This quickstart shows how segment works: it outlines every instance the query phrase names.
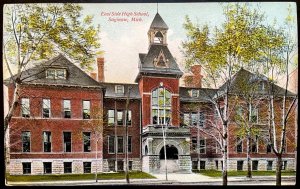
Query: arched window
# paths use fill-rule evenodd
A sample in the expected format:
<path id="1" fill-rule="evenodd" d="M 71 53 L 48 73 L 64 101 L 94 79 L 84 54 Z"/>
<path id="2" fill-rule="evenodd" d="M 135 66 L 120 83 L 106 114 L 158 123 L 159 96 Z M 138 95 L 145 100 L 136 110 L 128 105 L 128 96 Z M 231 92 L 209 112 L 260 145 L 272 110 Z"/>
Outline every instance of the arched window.
<path id="1" fill-rule="evenodd" d="M 154 39 L 154 43 L 162 44 L 163 42 L 163 36 L 161 32 L 160 31 L 156 33 Z"/>
<path id="2" fill-rule="evenodd" d="M 171 94 L 169 91 L 162 87 L 155 89 L 152 93 L 152 102 L 151 100 L 152 106 L 152 124 L 156 124 L 158 125 L 165 124 L 169 124 L 170 122 L 171 114 L 170 109 L 171 111 Z"/>

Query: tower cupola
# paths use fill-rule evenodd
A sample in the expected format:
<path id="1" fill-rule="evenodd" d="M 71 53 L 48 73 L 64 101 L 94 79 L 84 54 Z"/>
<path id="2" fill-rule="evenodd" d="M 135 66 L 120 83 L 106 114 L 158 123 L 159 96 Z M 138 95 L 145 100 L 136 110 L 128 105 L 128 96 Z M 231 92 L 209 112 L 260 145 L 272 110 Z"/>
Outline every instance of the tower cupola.
<path id="1" fill-rule="evenodd" d="M 154 18 L 148 32 L 149 46 L 150 46 L 153 44 L 163 45 L 167 45 L 167 33 L 168 27 L 162 18 L 159 14 L 160 13 L 157 13 Z"/>

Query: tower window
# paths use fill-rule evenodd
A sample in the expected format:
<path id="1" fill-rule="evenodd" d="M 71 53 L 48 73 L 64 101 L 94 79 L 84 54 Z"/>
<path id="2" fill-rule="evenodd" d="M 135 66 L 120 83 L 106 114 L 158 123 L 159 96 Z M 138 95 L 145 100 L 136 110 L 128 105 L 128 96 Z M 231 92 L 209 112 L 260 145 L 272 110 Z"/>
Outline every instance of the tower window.
<path id="1" fill-rule="evenodd" d="M 154 43 L 158 44 L 162 44 L 163 42 L 163 36 L 161 32 L 157 32 L 155 35 L 154 39 Z"/>
<path id="2" fill-rule="evenodd" d="M 171 110 L 170 112 L 171 106 L 171 93 L 167 90 L 164 88 L 156 88 L 152 93 L 152 123 L 155 124 L 169 124 L 171 116 Z"/>

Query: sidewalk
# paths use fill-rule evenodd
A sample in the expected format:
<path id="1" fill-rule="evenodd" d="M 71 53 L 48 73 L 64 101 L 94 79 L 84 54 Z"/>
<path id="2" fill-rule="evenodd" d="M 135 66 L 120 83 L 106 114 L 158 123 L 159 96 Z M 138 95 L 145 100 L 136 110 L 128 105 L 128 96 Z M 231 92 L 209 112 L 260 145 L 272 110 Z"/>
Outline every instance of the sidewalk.
<path id="1" fill-rule="evenodd" d="M 153 174 L 157 179 L 130 179 L 130 184 L 135 185 L 150 185 L 173 184 L 193 184 L 198 185 L 196 184 L 208 185 L 212 184 L 217 185 L 221 185 L 222 181 L 222 178 L 215 178 L 206 176 L 199 174 L 194 173 L 186 174 L 178 174 L 170 173 L 166 176 L 168 176 L 168 180 L 166 182 L 166 178 L 165 174 Z M 73 185 L 127 185 L 125 179 L 120 180 L 98 180 L 98 183 L 95 182 L 95 180 L 87 180 L 65 181 L 54 181 L 32 182 L 8 182 L 8 186 L 15 185 L 52 185 L 56 186 Z M 270 181 L 275 181 L 275 176 L 255 176 L 251 179 L 247 178 L 243 176 L 244 177 L 228 177 L 228 184 L 232 183 L 247 182 Z M 282 181 L 296 181 L 296 176 L 282 176 Z"/>

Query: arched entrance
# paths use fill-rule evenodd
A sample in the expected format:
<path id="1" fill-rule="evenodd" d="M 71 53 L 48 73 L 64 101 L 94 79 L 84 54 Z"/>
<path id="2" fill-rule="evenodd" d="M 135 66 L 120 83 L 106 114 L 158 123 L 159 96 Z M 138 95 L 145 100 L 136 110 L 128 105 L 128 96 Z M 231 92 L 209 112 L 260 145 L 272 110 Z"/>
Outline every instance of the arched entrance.
<path id="1" fill-rule="evenodd" d="M 173 145 L 166 145 L 166 162 L 165 160 L 164 145 L 161 149 L 159 154 L 160 160 L 160 170 L 161 172 L 165 172 L 166 166 L 165 168 L 165 163 L 167 163 L 167 170 L 169 173 L 178 171 L 179 170 L 178 155 L 178 149 Z"/>

